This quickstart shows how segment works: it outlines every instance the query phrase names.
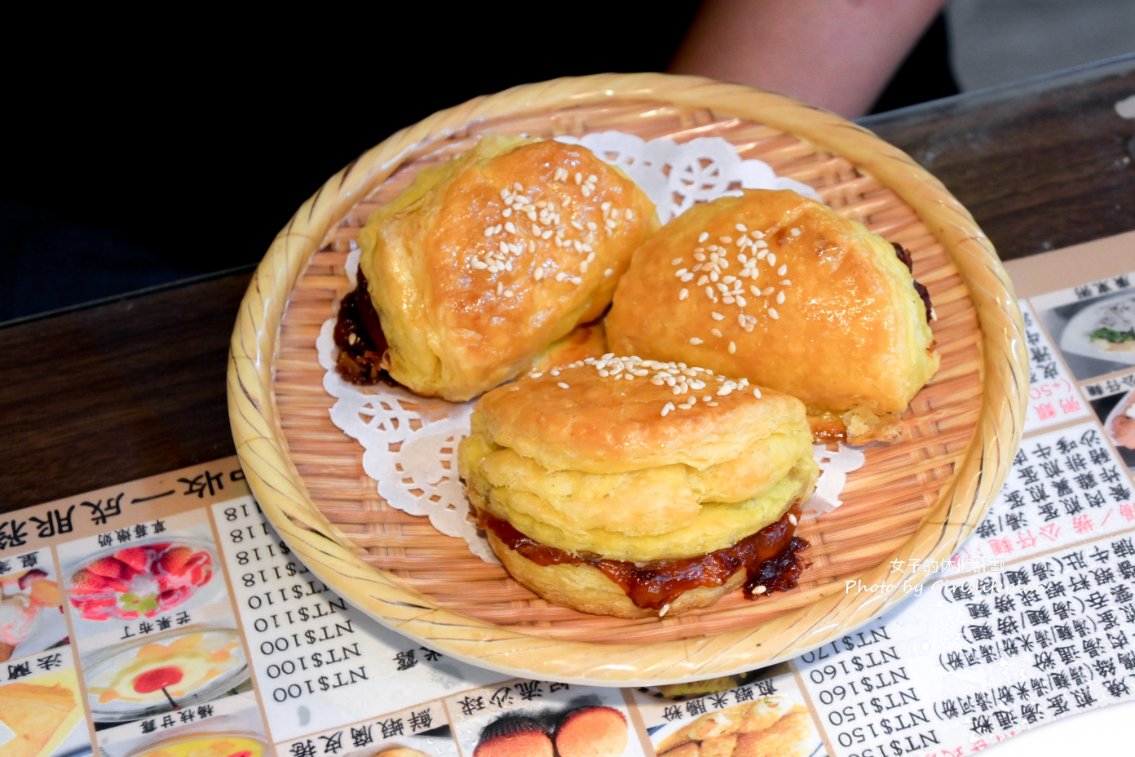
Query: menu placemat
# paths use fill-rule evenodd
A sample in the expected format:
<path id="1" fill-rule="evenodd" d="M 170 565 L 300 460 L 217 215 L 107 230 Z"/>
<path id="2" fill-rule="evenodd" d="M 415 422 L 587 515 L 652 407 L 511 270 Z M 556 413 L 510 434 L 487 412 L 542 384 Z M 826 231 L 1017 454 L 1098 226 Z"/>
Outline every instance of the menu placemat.
<path id="1" fill-rule="evenodd" d="M 0 752 L 7 754 L 200 755 L 502 755 L 830 755 L 864 757 L 965 755 L 1074 713 L 1132 698 L 1135 654 L 1135 233 L 1009 263 L 1027 325 L 1031 393 L 1024 439 L 999 497 L 963 549 L 948 562 L 893 566 L 897 575 L 912 567 L 930 575 L 924 584 L 848 582 L 845 591 L 910 595 L 895 610 L 789 662 L 716 681 L 648 689 L 615 689 L 503 677 L 441 655 L 380 626 L 330 591 L 287 548 L 261 514 L 234 457 L 104 489 L 0 516 Z"/>

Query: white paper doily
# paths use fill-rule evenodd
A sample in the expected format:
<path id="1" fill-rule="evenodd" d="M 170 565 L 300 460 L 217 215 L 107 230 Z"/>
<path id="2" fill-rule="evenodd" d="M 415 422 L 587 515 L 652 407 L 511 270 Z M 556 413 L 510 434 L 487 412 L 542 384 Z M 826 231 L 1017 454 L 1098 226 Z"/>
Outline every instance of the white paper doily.
<path id="1" fill-rule="evenodd" d="M 433 527 L 447 535 L 465 539 L 472 552 L 490 563 L 497 560 L 467 517 L 468 505 L 457 471 L 456 450 L 459 440 L 468 433 L 472 403 L 455 403 L 419 397 L 403 389 L 385 385 L 361 387 L 344 381 L 335 370 L 336 355 L 333 334 L 336 318 L 325 320 L 316 344 L 320 363 L 324 370 L 323 388 L 336 400 L 329 413 L 333 423 L 363 446 L 363 470 L 377 482 L 377 492 L 390 506 L 413 515 L 428 517 Z M 719 138 L 701 138 L 680 144 L 668 139 L 645 140 L 626 133 L 609 131 L 590 134 L 581 139 L 560 137 L 561 142 L 581 144 L 606 161 L 618 167 L 639 184 L 655 204 L 663 224 L 697 203 L 748 189 L 790 189 L 819 200 L 813 187 L 776 175 L 764 161 L 742 160 L 728 142 Z M 814 455 L 822 470 L 816 493 L 805 508 L 825 512 L 838 506 L 847 474 L 863 465 L 863 454 L 841 444 L 835 452 L 817 445 Z M 347 275 L 353 289 L 359 254 L 356 249 L 347 257 Z"/>

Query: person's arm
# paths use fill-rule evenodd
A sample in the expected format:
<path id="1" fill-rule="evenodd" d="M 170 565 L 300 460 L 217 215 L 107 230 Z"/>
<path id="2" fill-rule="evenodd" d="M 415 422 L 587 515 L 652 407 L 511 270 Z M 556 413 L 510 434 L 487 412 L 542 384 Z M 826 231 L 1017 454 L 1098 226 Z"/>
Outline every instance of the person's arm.
<path id="1" fill-rule="evenodd" d="M 775 91 L 851 118 L 864 114 L 876 99 L 900 64 L 941 9 L 945 0 L 708 0 L 703 3 L 671 65 L 671 73 L 696 74 Z"/>

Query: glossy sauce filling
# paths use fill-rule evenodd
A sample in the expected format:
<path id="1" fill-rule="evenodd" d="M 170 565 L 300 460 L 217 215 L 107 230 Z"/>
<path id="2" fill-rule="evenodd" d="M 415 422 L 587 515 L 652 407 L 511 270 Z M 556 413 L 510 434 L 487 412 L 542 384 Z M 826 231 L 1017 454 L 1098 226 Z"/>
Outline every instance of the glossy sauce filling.
<path id="1" fill-rule="evenodd" d="M 926 287 L 916 280 L 912 279 L 914 288 L 922 300 L 924 305 L 927 322 L 931 322 L 932 318 L 932 305 L 929 293 Z M 899 260 L 905 265 L 909 272 L 913 273 L 913 259 L 910 253 L 897 243 L 891 243 Z"/>
<path id="2" fill-rule="evenodd" d="M 478 519 L 482 528 L 490 529 L 504 544 L 527 559 L 542 566 L 562 564 L 589 565 L 599 570 L 624 590 L 630 600 L 639 608 L 658 610 L 673 602 L 684 592 L 701 587 L 720 587 L 741 568 L 746 571 L 744 594 L 749 599 L 777 591 L 786 591 L 796 586 L 800 574 L 807 564 L 798 554 L 809 547 L 808 542 L 794 535 L 796 527 L 793 522 L 799 517 L 799 505 L 795 504 L 779 520 L 731 546 L 697 557 L 656 561 L 645 564 L 607 559 L 587 554 L 575 554 L 542 544 L 526 536 L 506 521 L 483 512 Z"/>
<path id="3" fill-rule="evenodd" d="M 357 273 L 357 287 L 345 296 L 341 302 L 334 332 L 334 341 L 339 350 L 336 367 L 340 376 L 352 383 L 362 385 L 372 385 L 389 378 L 380 365 L 387 346 L 378 315 L 369 297 L 365 276 L 360 269 Z"/>

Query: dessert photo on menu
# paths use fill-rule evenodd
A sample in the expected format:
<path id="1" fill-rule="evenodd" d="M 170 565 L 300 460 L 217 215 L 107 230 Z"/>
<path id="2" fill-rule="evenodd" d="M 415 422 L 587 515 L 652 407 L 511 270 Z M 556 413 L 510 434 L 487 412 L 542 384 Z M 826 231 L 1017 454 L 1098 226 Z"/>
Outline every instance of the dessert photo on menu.
<path id="1" fill-rule="evenodd" d="M 185 707 L 138 721 L 98 730 L 97 738 L 101 757 L 266 757 L 275 753 L 262 727 L 258 704 L 252 693 L 243 693 L 227 698 Z"/>
<path id="2" fill-rule="evenodd" d="M 18 659 L 67 644 L 68 632 L 63 611 L 64 598 L 49 550 L 35 550 L 0 559 L 0 662 Z"/>
<path id="3" fill-rule="evenodd" d="M 99 727 L 148 717 L 220 697 L 224 693 L 248 686 L 249 672 L 206 511 L 199 510 L 165 517 L 61 544 L 58 550 L 63 575 L 61 583 L 75 633 L 73 641 L 78 650 L 91 717 Z"/>

